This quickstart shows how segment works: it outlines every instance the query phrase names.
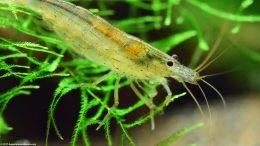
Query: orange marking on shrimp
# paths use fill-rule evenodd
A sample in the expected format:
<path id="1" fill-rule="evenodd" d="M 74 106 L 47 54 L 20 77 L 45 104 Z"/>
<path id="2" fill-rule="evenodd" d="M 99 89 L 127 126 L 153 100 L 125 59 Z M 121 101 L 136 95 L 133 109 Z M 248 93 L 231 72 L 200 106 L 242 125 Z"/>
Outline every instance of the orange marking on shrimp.
<path id="1" fill-rule="evenodd" d="M 54 21 L 55 17 L 53 14 L 46 13 L 44 16 L 44 19 L 47 21 Z"/>
<path id="2" fill-rule="evenodd" d="M 102 33 L 109 38 L 114 41 L 119 45 L 122 47 L 126 44 L 125 43 L 122 39 L 122 38 L 125 34 L 126 33 L 110 25 L 102 24 L 96 22 L 92 22 L 91 20 L 93 26 L 94 26 L 95 29 Z"/>
<path id="3" fill-rule="evenodd" d="M 54 25 L 51 27 L 54 27 L 56 29 L 61 29 L 66 27 L 66 25 L 70 24 L 66 21 L 58 21 L 52 20 L 55 22 L 51 25 Z M 50 20 L 50 19 L 49 18 L 49 20 Z"/>
<path id="4" fill-rule="evenodd" d="M 146 46 L 139 42 L 134 42 L 132 43 L 128 43 L 123 47 L 123 51 L 127 54 L 130 59 L 136 59 L 141 57 L 139 56 L 145 56 L 147 51 Z"/>
<path id="5" fill-rule="evenodd" d="M 92 24 L 94 27 L 96 29 L 101 32 L 106 36 L 117 43 L 127 55 L 129 58 L 134 59 L 141 55 L 145 55 L 145 54 L 147 51 L 146 46 L 142 43 L 138 41 L 135 41 L 125 42 L 124 39 L 123 39 L 126 34 L 126 33 L 118 29 L 111 26 L 106 25 L 102 25 L 98 23 L 94 22 L 92 22 Z"/>

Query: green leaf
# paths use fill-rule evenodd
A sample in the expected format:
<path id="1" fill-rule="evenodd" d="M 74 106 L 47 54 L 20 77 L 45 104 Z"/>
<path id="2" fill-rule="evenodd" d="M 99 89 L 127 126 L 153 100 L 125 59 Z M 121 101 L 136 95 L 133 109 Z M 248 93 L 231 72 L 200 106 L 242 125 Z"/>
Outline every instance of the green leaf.
<path id="1" fill-rule="evenodd" d="M 4 120 L 4 119 L 2 115 L 0 115 L 0 137 L 1 139 L 1 135 L 5 134 L 12 130 L 13 128 L 8 126 Z"/>
<path id="2" fill-rule="evenodd" d="M 203 126 L 203 123 L 197 123 L 195 124 L 191 125 L 193 126 L 186 127 L 178 131 L 172 135 L 170 136 L 166 139 L 158 144 L 157 146 L 169 146 L 173 144 L 177 139 L 186 134 L 195 130 L 196 129 L 197 129 Z"/>
<path id="3" fill-rule="evenodd" d="M 169 51 L 176 46 L 181 43 L 197 35 L 197 32 L 193 30 L 189 30 L 189 31 L 182 32 L 174 35 L 172 35 L 168 37 L 157 41 L 152 43 L 152 45 L 156 47 L 165 52 L 168 52 Z"/>

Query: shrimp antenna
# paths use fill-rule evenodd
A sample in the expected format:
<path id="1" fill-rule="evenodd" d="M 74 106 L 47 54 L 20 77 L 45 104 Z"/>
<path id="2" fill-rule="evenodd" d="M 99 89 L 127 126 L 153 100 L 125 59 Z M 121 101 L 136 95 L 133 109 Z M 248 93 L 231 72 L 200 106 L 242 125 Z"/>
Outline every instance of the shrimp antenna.
<path id="1" fill-rule="evenodd" d="M 226 49 L 219 54 L 213 59 L 205 64 L 203 65 L 205 66 L 201 66 L 199 69 L 198 66 L 195 70 L 198 72 L 201 72 L 209 66 L 223 55 L 228 49 Z M 228 48 L 230 48 L 229 46 Z"/>
<path id="2" fill-rule="evenodd" d="M 196 69 L 196 71 L 203 67 L 206 63 L 207 65 L 207 63 L 216 51 L 219 45 L 222 40 L 224 33 L 226 29 L 226 27 L 224 27 L 221 31 L 218 38 L 217 39 L 214 44 L 211 51 L 209 53 L 202 63 L 196 67 L 195 71 Z"/>
<path id="3" fill-rule="evenodd" d="M 200 79 L 200 80 L 210 87 L 218 94 L 222 101 L 224 106 L 225 109 L 226 107 L 226 102 L 222 94 L 212 85 L 203 79 Z"/>
<path id="4" fill-rule="evenodd" d="M 203 118 L 205 118 L 205 115 L 199 103 L 196 98 L 191 91 L 183 81 L 182 84 L 184 87 L 188 92 L 189 93 L 196 104 L 199 110 L 202 115 Z"/>
<path id="5" fill-rule="evenodd" d="M 204 98 L 208 109 L 210 121 L 212 121 L 212 113 L 211 112 L 209 103 L 205 93 L 199 83 L 197 85 L 201 92 Z"/>
<path id="6" fill-rule="evenodd" d="M 227 70 L 229 71 L 225 71 L 211 74 L 205 75 L 203 75 L 197 78 L 197 80 L 204 79 L 205 78 L 217 76 L 225 74 L 232 72 L 231 70 Z"/>

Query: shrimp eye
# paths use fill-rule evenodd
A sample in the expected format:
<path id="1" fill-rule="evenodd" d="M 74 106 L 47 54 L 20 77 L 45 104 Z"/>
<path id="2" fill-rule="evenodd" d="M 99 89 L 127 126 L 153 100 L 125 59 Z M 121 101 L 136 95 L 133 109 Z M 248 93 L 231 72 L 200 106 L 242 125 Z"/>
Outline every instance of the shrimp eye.
<path id="1" fill-rule="evenodd" d="M 167 65 L 170 67 L 173 66 L 174 62 L 173 64 L 173 61 L 167 61 Z"/>

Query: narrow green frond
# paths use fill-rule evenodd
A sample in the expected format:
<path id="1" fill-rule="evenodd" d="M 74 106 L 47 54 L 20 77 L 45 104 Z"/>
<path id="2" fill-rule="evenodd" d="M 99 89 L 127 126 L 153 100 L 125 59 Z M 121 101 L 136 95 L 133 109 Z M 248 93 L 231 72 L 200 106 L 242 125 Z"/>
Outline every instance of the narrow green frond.
<path id="1" fill-rule="evenodd" d="M 186 127 L 178 131 L 172 135 L 170 136 L 166 139 L 158 144 L 157 146 L 169 146 L 173 144 L 174 142 L 175 141 L 182 136 L 197 129 L 202 127 L 205 124 L 201 123 L 197 123 L 195 124 L 191 125 L 193 126 Z"/>

